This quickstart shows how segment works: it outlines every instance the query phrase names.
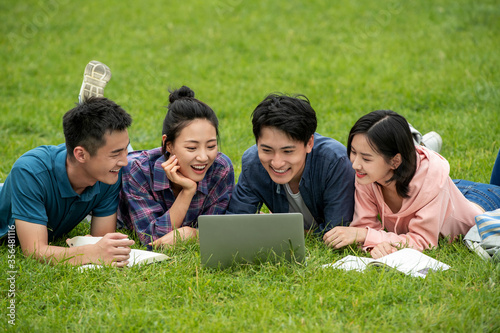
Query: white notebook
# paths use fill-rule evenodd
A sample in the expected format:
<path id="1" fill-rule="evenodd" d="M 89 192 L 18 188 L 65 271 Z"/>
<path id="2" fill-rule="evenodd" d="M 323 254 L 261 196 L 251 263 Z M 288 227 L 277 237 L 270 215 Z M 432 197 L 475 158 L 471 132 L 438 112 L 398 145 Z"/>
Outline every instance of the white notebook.
<path id="1" fill-rule="evenodd" d="M 129 261 L 130 262 L 126 265 L 130 267 L 136 265 L 150 264 L 150 263 L 162 261 L 171 258 L 164 254 L 155 252 L 136 249 L 131 249 Z M 75 247 L 85 245 L 94 244 L 98 242 L 102 237 L 77 236 L 66 241 L 70 247 Z M 100 267 L 102 265 L 92 264 L 87 264 L 80 267 L 84 269 Z"/>
<path id="2" fill-rule="evenodd" d="M 351 255 L 345 257 L 332 264 L 323 265 L 324 268 L 329 267 L 339 269 L 363 271 L 368 266 L 378 266 L 395 268 L 395 269 L 408 275 L 425 278 L 427 274 L 430 270 L 436 271 L 441 270 L 446 270 L 451 267 L 418 251 L 410 248 L 405 248 L 385 256 L 378 259 L 363 257 L 359 257 Z"/>

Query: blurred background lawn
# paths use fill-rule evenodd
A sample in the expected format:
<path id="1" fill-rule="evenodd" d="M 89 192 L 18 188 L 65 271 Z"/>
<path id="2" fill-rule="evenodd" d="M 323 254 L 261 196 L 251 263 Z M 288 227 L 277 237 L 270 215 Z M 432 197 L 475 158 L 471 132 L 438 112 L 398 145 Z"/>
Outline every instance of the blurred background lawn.
<path id="1" fill-rule="evenodd" d="M 95 1 L 39 0 L 35 1 L 3 2 L 0 6 L 1 79 L 0 132 L 1 146 L 0 179 L 5 179 L 11 165 L 22 152 L 39 145 L 63 142 L 61 116 L 76 103 L 85 64 L 94 59 L 105 62 L 114 73 L 105 94 L 129 111 L 135 120 L 130 132 L 133 147 L 144 149 L 160 146 L 161 126 L 168 100 L 168 89 L 187 85 L 195 91 L 197 97 L 214 108 L 220 118 L 222 150 L 233 160 L 238 172 L 242 152 L 254 141 L 251 134 L 250 112 L 270 92 L 300 93 L 307 95 L 318 114 L 320 133 L 333 137 L 344 143 L 350 127 L 362 115 L 376 109 L 392 109 L 404 115 L 421 132 L 438 131 L 445 140 L 442 153 L 452 163 L 452 176 L 486 182 L 499 146 L 500 123 L 499 116 L 500 4 L 496 1 L 420 1 L 416 2 L 328 1 L 251 1 L 231 0 L 209 1 Z"/>
<path id="2" fill-rule="evenodd" d="M 319 122 L 318 131 L 345 144 L 349 129 L 359 117 L 375 109 L 391 109 L 402 114 L 423 133 L 433 130 L 441 134 L 444 142 L 441 154 L 450 161 L 452 177 L 488 183 L 492 166 L 500 145 L 500 71 L 500 4 L 497 0 L 382 1 L 253 1 L 231 0 L 203 1 L 113 1 L 24 0 L 0 2 L 0 139 L 0 181 L 4 181 L 14 161 L 24 152 L 39 145 L 63 143 L 62 115 L 76 103 L 85 65 L 91 60 L 100 60 L 111 68 L 113 75 L 104 94 L 129 111 L 135 121 L 129 131 L 134 149 L 147 149 L 159 146 L 161 139 L 161 125 L 168 101 L 168 89 L 187 85 L 195 91 L 196 97 L 210 105 L 219 116 L 221 137 L 220 149 L 233 160 L 237 176 L 241 168 L 241 155 L 254 141 L 251 130 L 250 115 L 254 107 L 270 92 L 300 93 L 306 95 L 317 112 Z M 477 283 L 477 293 L 465 299 L 479 308 L 481 303 L 496 304 L 493 314 L 499 318 L 498 297 L 488 292 L 498 291 L 498 268 L 488 267 L 480 279 L 474 274 L 463 282 L 458 272 L 445 282 L 466 293 L 469 283 Z M 347 328 L 372 330 L 391 327 L 382 320 L 370 317 L 366 310 L 360 314 L 374 320 L 374 326 L 359 326 L 355 321 L 346 326 L 310 326 L 294 321 L 295 327 L 280 319 L 280 326 L 267 325 L 271 331 L 305 329 Z M 453 307 L 444 309 L 464 317 L 469 324 L 466 328 L 478 327 L 467 305 L 461 305 L 455 294 Z M 31 319 L 42 328 L 46 322 L 41 314 L 30 308 L 25 298 L 19 310 L 19 317 L 32 314 Z M 40 270 L 38 279 L 49 278 L 52 273 L 23 258 L 18 260 L 31 270 Z M 343 254 L 318 247 L 318 262 L 330 260 Z M 449 314 L 439 318 L 433 327 L 444 329 L 457 324 Z M 49 308 L 58 302 L 52 294 L 42 288 L 34 291 L 34 298 L 44 295 Z M 467 251 L 462 251 L 461 256 L 450 264 L 467 269 Z M 423 305 L 417 311 L 417 316 L 433 313 L 435 308 Z M 182 266 L 181 278 L 194 275 L 192 266 Z M 229 328 L 242 329 L 236 318 L 228 315 Z M 441 280 L 431 288 L 442 301 L 448 294 L 439 294 Z M 418 298 L 420 286 L 411 284 L 411 297 Z M 263 312 L 280 318 L 279 312 L 270 307 Z M 363 280 L 363 276 L 349 275 L 355 285 Z M 310 295 L 306 293 L 292 301 L 300 304 Z M 70 306 L 61 313 L 69 317 L 76 310 Z M 487 278 L 490 273 L 497 278 L 492 285 Z M 27 279 L 23 288 L 34 288 Z M 326 317 L 320 317 L 317 322 L 327 323 Z M 313 302 L 312 308 L 324 308 Z M 485 326 L 485 331 L 497 326 L 493 325 Z M 249 330 L 260 330 L 257 324 Z M 381 311 L 390 309 L 386 303 Z M 420 330 L 418 324 L 409 328 Z"/>

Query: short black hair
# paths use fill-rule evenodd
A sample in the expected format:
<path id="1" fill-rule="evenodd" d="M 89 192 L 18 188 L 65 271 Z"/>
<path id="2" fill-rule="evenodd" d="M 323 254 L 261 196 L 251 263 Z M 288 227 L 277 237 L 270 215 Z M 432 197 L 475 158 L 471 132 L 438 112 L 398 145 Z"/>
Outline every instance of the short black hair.
<path id="1" fill-rule="evenodd" d="M 132 119 L 130 115 L 118 105 L 114 102 L 106 98 L 100 97 L 91 97 L 82 102 L 78 103 L 76 107 L 68 111 L 63 117 L 63 128 L 66 144 L 68 156 L 73 159 L 73 151 L 75 147 L 80 146 L 84 147 L 92 157 L 96 154 L 98 149 L 106 144 L 104 137 L 107 133 L 111 134 L 114 131 L 122 131 L 127 129 L 132 123 Z"/>
<path id="2" fill-rule="evenodd" d="M 186 86 L 182 86 L 181 88 L 168 92 L 170 92 L 168 110 L 163 122 L 162 135 L 166 135 L 166 140 L 162 144 L 162 153 L 167 159 L 169 154 L 166 149 L 167 142 L 174 142 L 184 128 L 195 119 L 206 119 L 213 125 L 216 131 L 217 140 L 219 138 L 218 125 L 218 119 L 214 111 L 206 104 L 193 97 L 196 95 L 193 90 Z"/>
<path id="3" fill-rule="evenodd" d="M 394 170 L 394 174 L 388 182 L 392 181 L 396 181 L 396 188 L 398 195 L 404 198 L 409 197 L 409 184 L 413 177 L 416 171 L 416 151 L 412 135 L 407 121 L 404 117 L 393 111 L 389 110 L 376 110 L 365 115 L 359 119 L 351 129 L 349 135 L 347 145 L 347 150 L 350 156 L 353 137 L 358 134 L 364 134 L 372 149 L 383 156 L 387 163 L 397 154 L 401 154 L 402 161 L 398 168 Z"/>
<path id="4" fill-rule="evenodd" d="M 257 142 L 259 138 L 263 127 L 274 127 L 286 133 L 291 139 L 302 142 L 306 145 L 309 140 L 316 130 L 317 126 L 317 121 L 316 114 L 309 101 L 304 95 L 296 95 L 290 96 L 278 93 L 272 93 L 267 96 L 255 109 L 252 114 L 253 133 Z"/>

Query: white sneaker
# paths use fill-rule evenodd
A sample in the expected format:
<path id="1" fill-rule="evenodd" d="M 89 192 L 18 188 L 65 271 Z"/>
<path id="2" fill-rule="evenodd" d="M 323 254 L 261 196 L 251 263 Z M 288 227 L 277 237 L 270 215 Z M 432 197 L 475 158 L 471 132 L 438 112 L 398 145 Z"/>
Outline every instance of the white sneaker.
<path id="1" fill-rule="evenodd" d="M 424 134 L 422 138 L 422 145 L 438 153 L 440 153 L 442 146 L 442 140 L 441 136 L 437 133 L 433 131 L 430 132 L 425 134 Z"/>
<path id="2" fill-rule="evenodd" d="M 79 95 L 79 101 L 82 102 L 87 99 L 91 97 L 103 97 L 104 88 L 111 78 L 111 72 L 108 66 L 98 61 L 93 60 L 87 64 L 84 72 L 84 76 L 82 84 Z"/>

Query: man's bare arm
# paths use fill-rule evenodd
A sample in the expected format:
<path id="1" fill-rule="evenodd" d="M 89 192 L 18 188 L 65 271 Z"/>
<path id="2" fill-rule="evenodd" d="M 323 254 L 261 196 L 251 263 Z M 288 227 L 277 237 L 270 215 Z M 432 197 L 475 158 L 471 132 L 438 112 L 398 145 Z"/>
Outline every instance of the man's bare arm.
<path id="1" fill-rule="evenodd" d="M 108 233 L 113 233 L 116 231 L 117 213 L 109 216 L 103 217 L 98 217 L 92 216 L 91 223 L 90 234 L 95 237 L 105 236 Z"/>
<path id="2" fill-rule="evenodd" d="M 127 235 L 116 233 L 107 233 L 100 241 L 95 244 L 69 248 L 57 246 L 48 245 L 48 232 L 46 226 L 15 219 L 16 231 L 23 253 L 27 256 L 32 255 L 40 261 L 55 264 L 65 262 L 75 265 L 91 263 L 100 264 L 107 264 L 111 263 L 115 266 L 120 267 L 126 266 L 129 259 L 130 247 L 135 241 L 127 239 Z"/>

